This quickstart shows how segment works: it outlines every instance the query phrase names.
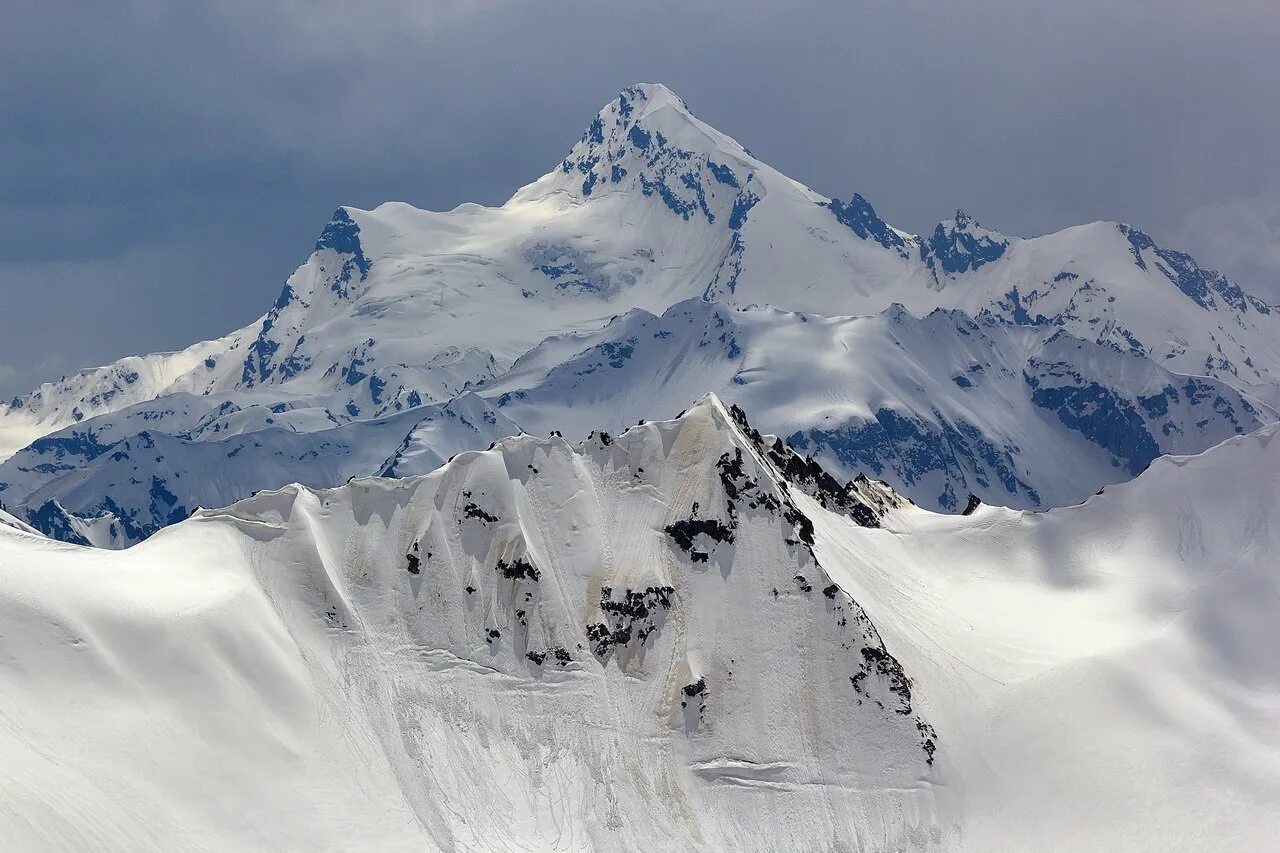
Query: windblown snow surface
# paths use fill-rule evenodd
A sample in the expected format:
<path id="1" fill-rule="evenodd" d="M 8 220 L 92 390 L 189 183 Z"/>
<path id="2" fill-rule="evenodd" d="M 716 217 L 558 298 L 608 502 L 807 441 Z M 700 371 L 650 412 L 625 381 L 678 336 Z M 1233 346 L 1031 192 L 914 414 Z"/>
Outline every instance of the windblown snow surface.
<path id="1" fill-rule="evenodd" d="M 16 850 L 871 850 L 1264 850 L 1280 835 L 1280 599 L 1275 570 L 1280 452 L 1270 425 L 1191 457 L 1161 457 L 1137 478 L 1073 506 L 1036 514 L 980 505 L 968 515 L 940 515 L 915 507 L 872 479 L 841 486 L 710 396 L 676 419 L 571 442 L 520 436 L 456 458 L 425 477 L 359 479 L 329 491 L 292 486 L 194 516 L 123 552 L 56 543 L 0 517 L 0 839 Z"/>

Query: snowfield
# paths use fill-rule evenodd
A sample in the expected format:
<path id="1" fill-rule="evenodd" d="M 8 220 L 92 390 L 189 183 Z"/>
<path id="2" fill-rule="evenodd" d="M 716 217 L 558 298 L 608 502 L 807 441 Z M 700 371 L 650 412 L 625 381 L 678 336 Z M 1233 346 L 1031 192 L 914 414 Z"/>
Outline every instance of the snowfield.
<path id="1" fill-rule="evenodd" d="M 11 850 L 311 849 L 338 850 L 1262 850 L 1280 831 L 1280 665 L 1277 661 L 1277 427 L 1268 425 L 1194 456 L 1158 458 L 1142 475 L 1077 505 L 1036 514 L 981 505 L 969 515 L 939 515 L 911 505 L 874 480 L 841 487 L 710 396 L 679 417 L 572 444 L 564 439 L 509 438 L 421 477 L 360 479 L 328 491 L 291 486 L 181 521 L 125 552 L 56 543 L 8 519 L 0 528 L 0 751 L 0 835 Z"/>

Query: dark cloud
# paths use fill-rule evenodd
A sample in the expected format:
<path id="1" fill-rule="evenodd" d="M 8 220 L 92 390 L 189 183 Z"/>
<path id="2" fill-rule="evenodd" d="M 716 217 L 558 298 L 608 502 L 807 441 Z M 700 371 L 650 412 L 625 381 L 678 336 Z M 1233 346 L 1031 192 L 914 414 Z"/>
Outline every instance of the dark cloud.
<path id="1" fill-rule="evenodd" d="M 1268 0 L 1237 4 L 965 3 L 564 2 L 268 3 L 241 1 L 209 4 L 11 3 L 0 36 L 6 69 L 0 81 L 0 317 L 0 393 L 17 392 L 66 368 L 219 335 L 262 312 L 338 203 L 372 206 L 392 198 L 439 210 L 467 200 L 494 204 L 555 164 L 597 108 L 623 86 L 642 79 L 668 82 L 704 117 L 780 169 L 830 195 L 861 191 L 895 225 L 922 231 L 959 205 L 1008 233 L 1037 233 L 1092 219 L 1125 219 L 1201 255 L 1261 293 L 1280 298 L 1276 259 L 1274 141 L 1280 134 L 1280 20 Z"/>

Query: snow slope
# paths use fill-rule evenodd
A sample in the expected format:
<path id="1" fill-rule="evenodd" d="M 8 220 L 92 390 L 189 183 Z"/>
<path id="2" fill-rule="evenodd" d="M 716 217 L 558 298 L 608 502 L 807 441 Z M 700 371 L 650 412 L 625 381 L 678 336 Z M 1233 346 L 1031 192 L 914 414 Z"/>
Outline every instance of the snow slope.
<path id="1" fill-rule="evenodd" d="M 113 506 L 125 508 L 119 524 L 146 532 L 176 516 L 162 506 L 151 512 L 150 478 L 159 476 L 183 508 L 214 497 L 206 492 L 184 494 L 169 475 L 131 459 L 127 476 L 86 452 L 47 464 L 36 442 L 39 436 L 100 448 L 164 433 L 190 448 L 193 469 L 219 454 L 194 444 L 254 433 L 272 457 L 305 463 L 314 449 L 283 433 L 310 433 L 318 447 L 337 439 L 331 431 L 349 424 L 380 424 L 417 409 L 427 416 L 461 395 L 512 388 L 526 379 L 508 374 L 544 341 L 598 333 L 616 317 L 640 310 L 656 317 L 698 298 L 732 310 L 763 306 L 842 326 L 850 315 L 879 315 L 897 304 L 917 318 L 942 310 L 1035 330 L 990 334 L 995 351 L 974 362 L 944 364 L 919 350 L 899 362 L 880 352 L 867 353 L 885 377 L 848 382 L 863 366 L 825 349 L 820 369 L 782 350 L 787 334 L 759 335 L 759 348 L 745 347 L 749 401 L 782 399 L 794 385 L 809 385 L 808 419 L 762 417 L 767 428 L 807 437 L 816 456 L 845 472 L 881 472 L 923 505 L 958 508 L 968 491 L 1014 506 L 1059 505 L 1142 469 L 1156 452 L 1193 452 L 1273 417 L 1280 394 L 1280 314 L 1230 281 L 1124 224 L 1095 223 L 1025 240 L 985 228 L 961 211 L 924 236 L 892 228 L 857 194 L 847 202 L 819 195 L 754 158 L 742 145 L 694 117 L 681 99 L 660 84 L 630 87 L 601 110 L 559 166 L 493 208 L 467 204 L 443 213 L 388 202 L 371 211 L 340 207 L 267 313 L 255 324 L 181 352 L 130 359 L 63 378 L 0 408 L 0 455 L 17 459 L 0 472 L 0 497 L 52 532 L 110 528 Z M 1091 374 L 1070 358 L 1071 383 L 1105 400 L 1060 390 L 1062 375 L 1032 390 L 1045 405 L 1028 405 L 1026 389 L 1000 391 L 1026 417 L 1017 423 L 979 390 L 971 395 L 924 392 L 972 367 L 1000 364 L 1042 381 L 1023 339 L 1050 340 L 1056 331 L 1089 346 Z M 385 463 L 403 441 L 426 453 L 422 471 L 460 446 L 358 426 L 352 438 L 379 435 L 373 446 L 348 456 Z M 658 376 L 639 417 L 674 411 L 711 387 L 663 386 Z M 1206 406 L 1167 398 L 1148 413 L 1139 400 L 1189 383 L 1213 395 Z M 228 501 L 282 481 L 249 475 L 216 492 Z M 1030 450 L 1047 410 L 1059 412 L 1045 449 Z M 373 466 L 314 472 L 334 477 L 389 469 Z M 528 423 L 566 429 L 543 414 L 525 412 Z M 1097 404 L 1113 413 L 1112 426 L 1092 423 Z M 480 429 L 471 447 L 486 447 L 494 430 Z M 924 448 L 907 460 L 900 437 Z M 336 485 L 302 469 L 295 479 Z M 137 536 L 106 537 L 123 545 Z"/>
<path id="2" fill-rule="evenodd" d="M 1033 515 L 983 506 L 970 516 L 916 515 L 905 523 L 852 540 L 819 522 L 817 553 L 834 578 L 863 605 L 893 651 L 922 688 L 924 712 L 936 724 L 947 760 L 955 760 L 945 808 L 965 814 L 962 850 L 1268 850 L 1280 829 L 1280 727 L 1280 672 L 1274 653 L 1280 592 L 1275 571 L 1280 450 L 1275 424 L 1192 457 L 1164 457 L 1139 477 L 1076 506 Z"/>
<path id="3" fill-rule="evenodd" d="M 1 493 L 24 504 L 28 520 L 46 533 L 66 541 L 118 549 L 139 542 L 162 527 L 184 519 L 197 508 L 225 506 L 260 489 L 277 488 L 293 483 L 319 487 L 343 483 L 351 478 L 387 470 L 391 458 L 412 458 L 412 463 L 430 471 L 456 452 L 488 446 L 498 438 L 519 433 L 518 427 L 470 392 L 445 403 L 431 404 L 381 418 L 334 425 L 315 431 L 290 430 L 288 410 L 267 418 L 263 427 L 241 431 L 217 429 L 228 421 L 222 419 L 211 429 L 198 428 L 175 436 L 152 428 L 136 433 L 120 428 L 138 414 L 144 427 L 152 408 L 103 417 L 93 423 L 100 429 L 72 427 L 33 442 L 4 465 L 7 480 Z M 242 413 L 229 407 L 222 414 L 228 419 Z"/>
<path id="4" fill-rule="evenodd" d="M 968 516 L 940 516 L 909 506 L 872 481 L 841 489 L 709 397 L 679 418 L 572 445 L 562 439 L 509 438 L 488 452 L 466 453 L 424 478 L 358 480 L 332 491 L 290 487 L 191 518 L 122 553 L 83 549 L 0 526 L 0 610 L 4 631 L 0 833 L 18 849 L 837 850 L 1263 849 L 1280 828 L 1280 758 L 1274 522 L 1280 461 L 1272 425 L 1196 456 L 1158 459 L 1144 475 L 1077 506 L 1036 515 L 984 506 Z"/>

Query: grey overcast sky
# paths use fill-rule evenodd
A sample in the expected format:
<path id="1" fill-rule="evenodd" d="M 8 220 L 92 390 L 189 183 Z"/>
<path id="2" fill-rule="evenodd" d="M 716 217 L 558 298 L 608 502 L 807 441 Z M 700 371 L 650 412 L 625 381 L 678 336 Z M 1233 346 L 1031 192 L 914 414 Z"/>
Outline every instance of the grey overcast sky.
<path id="1" fill-rule="evenodd" d="M 5 0 L 0 38 L 0 395 L 17 393 L 75 368 L 217 336 L 262 314 L 339 203 L 369 208 L 389 199 L 442 210 L 467 200 L 493 204 L 555 165 L 600 106 L 633 81 L 663 81 L 682 95 L 696 114 L 741 141 L 762 159 L 829 196 L 862 192 L 896 226 L 920 232 L 961 206 L 990 227 L 1024 236 L 1096 219 L 1123 219 L 1221 269 L 1264 297 L 1280 300 L 1280 15 L 1273 0 L 1132 2 L 830 2 L 735 0 L 317 2 L 258 0 L 198 3 Z"/>

